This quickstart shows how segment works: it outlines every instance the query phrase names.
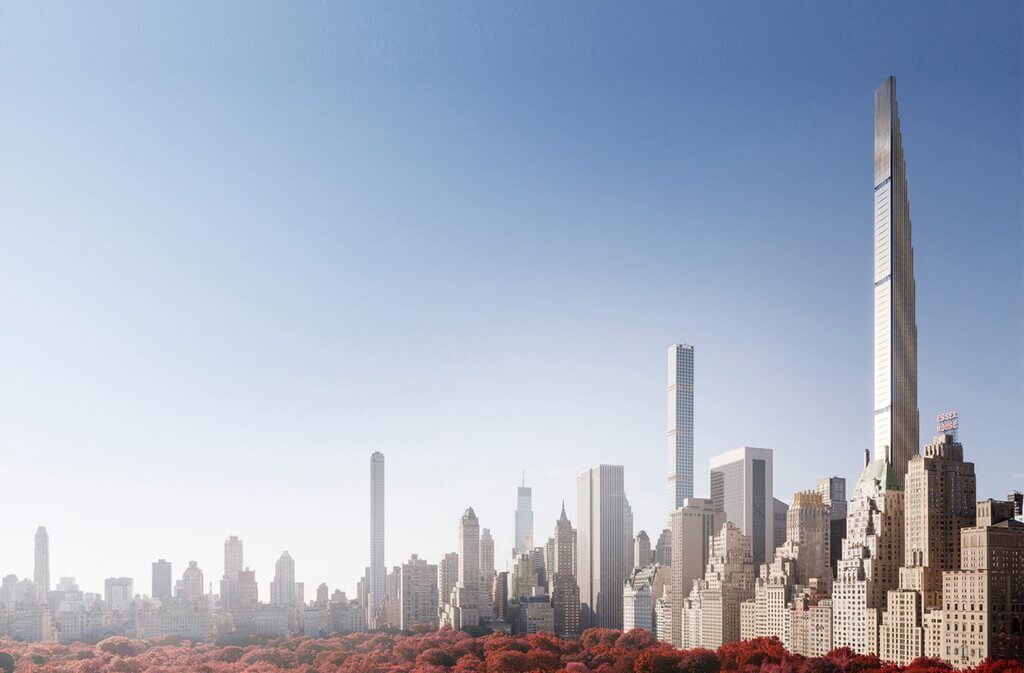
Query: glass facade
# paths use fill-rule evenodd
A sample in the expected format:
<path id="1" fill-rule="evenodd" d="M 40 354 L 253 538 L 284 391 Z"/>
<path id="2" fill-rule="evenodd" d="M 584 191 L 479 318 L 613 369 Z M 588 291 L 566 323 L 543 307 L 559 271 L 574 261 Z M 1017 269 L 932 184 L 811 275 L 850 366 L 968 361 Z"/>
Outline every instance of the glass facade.
<path id="1" fill-rule="evenodd" d="M 667 442 L 669 470 L 668 476 L 670 500 L 673 509 L 683 506 L 683 501 L 687 498 L 693 497 L 693 383 L 694 353 L 693 347 L 685 344 L 673 344 L 668 351 L 668 433 Z"/>
<path id="2" fill-rule="evenodd" d="M 874 448 L 876 457 L 890 456 L 898 479 L 902 482 L 910 458 L 919 453 L 919 415 L 917 403 L 917 356 L 916 291 L 913 268 L 914 259 L 905 169 L 894 78 L 890 77 L 875 92 L 874 259 Z"/>

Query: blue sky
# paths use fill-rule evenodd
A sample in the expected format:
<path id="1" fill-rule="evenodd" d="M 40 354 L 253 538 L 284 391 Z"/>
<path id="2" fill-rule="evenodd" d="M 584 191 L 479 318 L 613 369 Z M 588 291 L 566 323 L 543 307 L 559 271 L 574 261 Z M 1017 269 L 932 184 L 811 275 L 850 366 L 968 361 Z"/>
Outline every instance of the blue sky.
<path id="1" fill-rule="evenodd" d="M 872 91 L 889 73 L 897 76 L 915 239 L 923 442 L 940 410 L 959 409 L 966 453 L 977 463 L 980 497 L 1024 487 L 1017 421 L 1024 404 L 1022 206 L 1022 11 L 1019 3 L 446 3 L 125 3 L 25 3 L 0 6 L 0 453 L 6 469 L 0 497 L 0 573 L 31 574 L 32 534 L 39 523 L 51 529 L 52 575 L 73 575 L 94 591 L 106 576 L 129 575 L 148 594 L 150 561 L 168 557 L 177 575 L 195 558 L 213 582 L 222 572 L 221 542 L 240 534 L 266 599 L 275 558 L 288 548 L 300 581 L 352 590 L 368 556 L 368 467 L 372 450 L 388 457 L 388 565 L 417 553 L 432 560 L 455 548 L 458 516 L 470 504 L 497 538 L 500 564 L 511 550 L 512 510 L 521 469 L 534 487 L 537 538 L 549 535 L 563 497 L 575 522 L 575 475 L 593 463 L 623 463 L 638 530 L 659 531 L 666 519 L 665 349 L 675 341 L 696 345 L 696 492 L 706 494 L 707 457 L 745 444 L 776 449 L 776 493 L 784 499 L 829 473 L 854 479 L 871 435 Z"/>

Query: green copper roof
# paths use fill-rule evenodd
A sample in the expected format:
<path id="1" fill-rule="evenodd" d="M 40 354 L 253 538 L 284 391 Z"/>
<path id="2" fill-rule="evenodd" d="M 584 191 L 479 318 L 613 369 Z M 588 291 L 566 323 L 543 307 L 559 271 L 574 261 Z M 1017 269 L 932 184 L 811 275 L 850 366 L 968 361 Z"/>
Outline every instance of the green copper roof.
<path id="1" fill-rule="evenodd" d="M 868 479 L 880 482 L 884 490 L 902 490 L 892 465 L 885 459 L 879 459 L 871 462 L 864 468 L 858 481 L 858 484 Z"/>

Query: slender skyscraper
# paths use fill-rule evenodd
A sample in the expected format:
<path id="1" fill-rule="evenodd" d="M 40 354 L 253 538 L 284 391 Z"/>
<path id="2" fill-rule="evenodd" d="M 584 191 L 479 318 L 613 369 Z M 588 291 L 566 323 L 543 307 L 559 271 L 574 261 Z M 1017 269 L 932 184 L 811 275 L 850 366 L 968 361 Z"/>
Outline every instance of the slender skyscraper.
<path id="1" fill-rule="evenodd" d="M 514 555 L 529 554 L 533 548 L 533 524 L 532 499 L 532 488 L 525 486 L 525 474 L 522 485 L 517 488 L 517 503 L 515 513 L 515 544 Z"/>
<path id="2" fill-rule="evenodd" d="M 694 353 L 692 345 L 674 344 L 668 348 L 668 430 L 667 435 L 669 470 L 668 477 L 671 509 L 682 507 L 684 499 L 693 497 L 693 359 Z"/>
<path id="3" fill-rule="evenodd" d="M 231 536 L 224 542 L 224 577 L 231 581 L 237 581 L 239 573 L 244 569 L 243 542 L 236 536 Z"/>
<path id="4" fill-rule="evenodd" d="M 874 425 L 874 455 L 880 459 L 889 456 L 898 481 L 902 483 L 910 459 L 919 453 L 919 413 L 917 399 L 917 339 L 915 287 L 910 213 L 903 151 L 894 78 L 889 76 L 875 92 L 874 181 Z"/>
<path id="5" fill-rule="evenodd" d="M 290 608 L 295 606 L 296 602 L 295 566 L 294 561 L 288 552 L 284 550 L 275 565 L 275 575 L 271 587 L 271 603 L 276 606 Z"/>
<path id="6" fill-rule="evenodd" d="M 371 455 L 370 522 L 371 531 L 368 603 L 368 621 L 371 626 L 377 626 L 385 595 L 385 577 L 387 571 L 385 565 L 385 469 L 383 453 L 375 452 Z"/>
<path id="7" fill-rule="evenodd" d="M 48 533 L 44 526 L 39 526 L 35 535 L 34 558 L 34 572 L 33 579 L 37 595 L 38 602 L 42 603 L 46 601 L 47 594 L 50 588 L 49 540 Z"/>

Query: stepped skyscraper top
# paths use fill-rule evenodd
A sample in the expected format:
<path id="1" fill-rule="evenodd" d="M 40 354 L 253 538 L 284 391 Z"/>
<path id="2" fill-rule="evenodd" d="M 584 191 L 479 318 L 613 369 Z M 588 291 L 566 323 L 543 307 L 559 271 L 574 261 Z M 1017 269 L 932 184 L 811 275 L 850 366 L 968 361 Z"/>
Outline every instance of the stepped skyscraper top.
<path id="1" fill-rule="evenodd" d="M 876 456 L 890 456 L 897 479 L 902 482 L 910 458 L 919 453 L 919 414 L 917 396 L 917 352 L 916 291 L 913 268 L 914 260 L 904 158 L 894 78 L 889 76 L 875 92 L 874 179 L 874 445 Z"/>

